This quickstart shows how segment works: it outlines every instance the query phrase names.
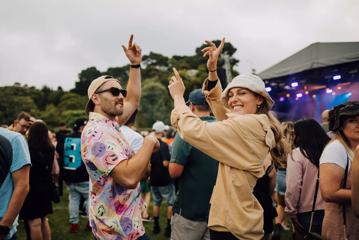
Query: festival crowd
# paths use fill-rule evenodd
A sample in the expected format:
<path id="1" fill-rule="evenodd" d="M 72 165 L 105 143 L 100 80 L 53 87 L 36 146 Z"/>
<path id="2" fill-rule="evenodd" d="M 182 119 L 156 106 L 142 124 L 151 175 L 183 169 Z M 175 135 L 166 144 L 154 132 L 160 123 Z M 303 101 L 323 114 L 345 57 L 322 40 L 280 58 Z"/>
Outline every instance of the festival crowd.
<path id="1" fill-rule="evenodd" d="M 263 80 L 255 74 L 239 74 L 223 89 L 217 73 L 217 65 L 225 43 L 225 39 L 217 46 L 209 40 L 202 50 L 203 57 L 207 59 L 208 76 L 204 81 L 201 89 L 192 89 L 186 102 L 184 96 L 185 86 L 179 73 L 175 68 L 167 86 L 174 105 L 168 127 L 161 121 L 154 122 L 151 131 L 139 131 L 134 125 L 141 98 L 141 68 L 142 52 L 131 35 L 127 46 L 122 46 L 130 65 L 127 87 L 121 85 L 119 80 L 109 75 L 100 76 L 92 81 L 88 88 L 88 103 L 84 108 L 89 118 L 78 118 L 70 130 L 62 123 L 56 133 L 50 131 L 45 122 L 25 112 L 20 113 L 10 126 L 4 124 L 0 129 L 0 240 L 15 240 L 19 219 L 23 221 L 28 240 L 48 240 L 52 238 L 48 214 L 53 213 L 53 203 L 58 203 L 65 187 L 68 192 L 69 205 L 68 234 L 75 234 L 83 229 L 92 232 L 94 239 L 109 240 L 148 240 L 144 224 L 152 224 L 152 238 L 161 233 L 172 240 L 230 240 L 283 239 L 283 231 L 290 230 L 293 239 L 359 239 L 359 101 L 351 101 L 323 111 L 321 124 L 310 117 L 296 121 L 279 122 L 271 109 L 275 103 L 266 90 Z M 163 201 L 167 210 L 165 226 L 161 226 L 160 214 Z M 86 226 L 79 226 L 80 214 L 89 217 Z"/>

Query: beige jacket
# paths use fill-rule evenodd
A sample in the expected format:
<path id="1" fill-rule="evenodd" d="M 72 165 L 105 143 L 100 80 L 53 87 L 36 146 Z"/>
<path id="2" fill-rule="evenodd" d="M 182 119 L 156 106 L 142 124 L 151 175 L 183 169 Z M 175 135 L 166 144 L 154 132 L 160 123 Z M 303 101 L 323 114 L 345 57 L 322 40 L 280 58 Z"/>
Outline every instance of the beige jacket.
<path id="1" fill-rule="evenodd" d="M 189 110 L 181 109 L 174 109 L 171 118 L 172 123 L 177 129 L 183 139 L 187 142 L 215 159 L 219 161 L 218 175 L 211 199 L 211 206 L 208 226 L 213 230 L 230 232 L 237 237 L 241 239 L 261 239 L 263 236 L 263 211 L 259 203 L 252 193 L 257 179 L 264 174 L 264 167 L 263 162 L 270 148 L 274 146 L 274 136 L 270 126 L 268 117 L 264 114 L 255 114 L 241 115 L 229 114 L 219 99 L 222 90 L 218 80 L 218 85 L 209 92 L 205 91 L 206 97 L 218 121 L 216 122 L 203 122 Z M 205 89 L 207 81 L 203 87 Z"/>

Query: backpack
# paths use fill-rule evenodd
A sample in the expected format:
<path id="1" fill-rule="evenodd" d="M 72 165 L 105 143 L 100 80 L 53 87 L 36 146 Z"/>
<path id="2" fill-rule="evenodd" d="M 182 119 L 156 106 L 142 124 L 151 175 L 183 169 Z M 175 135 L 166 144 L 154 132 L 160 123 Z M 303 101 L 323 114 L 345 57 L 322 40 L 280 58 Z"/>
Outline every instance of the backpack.
<path id="1" fill-rule="evenodd" d="M 12 162 L 12 147 L 9 141 L 4 137 L 0 135 L 0 187 L 5 180 L 10 170 L 10 169 Z"/>

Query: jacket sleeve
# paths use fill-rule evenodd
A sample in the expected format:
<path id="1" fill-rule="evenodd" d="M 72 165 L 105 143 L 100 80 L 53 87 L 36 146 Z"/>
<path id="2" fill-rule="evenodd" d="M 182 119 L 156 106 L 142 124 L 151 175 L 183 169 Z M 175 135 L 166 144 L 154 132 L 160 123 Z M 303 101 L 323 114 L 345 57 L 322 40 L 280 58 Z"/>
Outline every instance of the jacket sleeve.
<path id="1" fill-rule="evenodd" d="M 292 153 L 288 155 L 287 167 L 286 180 L 286 186 L 285 201 L 286 205 L 285 212 L 291 217 L 298 213 L 300 198 L 302 190 L 303 176 L 303 168 L 302 164 L 303 162 L 301 158 L 300 149 L 295 149 Z"/>
<path id="2" fill-rule="evenodd" d="M 210 90 L 208 90 L 208 79 L 206 79 L 203 85 L 202 90 L 211 109 L 214 115 L 218 121 L 222 120 L 227 119 L 227 115 L 225 114 L 229 112 L 229 111 L 224 105 L 222 101 L 221 102 L 221 97 L 222 89 L 220 81 L 218 79 L 216 86 Z"/>
<path id="3" fill-rule="evenodd" d="M 247 157 L 253 154 L 257 154 L 252 146 L 255 144 L 259 145 L 264 144 L 262 138 L 264 139 L 264 132 L 261 126 L 257 120 L 249 116 L 243 116 L 233 119 L 232 117 L 225 120 L 216 122 L 207 122 L 203 121 L 191 112 L 187 111 L 179 114 L 178 127 L 178 131 L 183 140 L 220 162 L 234 168 L 254 171 L 261 167 L 262 167 L 262 162 L 254 160 L 259 158 Z M 249 129 L 257 129 L 258 133 L 253 134 L 253 131 Z M 264 160 L 266 153 L 260 159 Z"/>

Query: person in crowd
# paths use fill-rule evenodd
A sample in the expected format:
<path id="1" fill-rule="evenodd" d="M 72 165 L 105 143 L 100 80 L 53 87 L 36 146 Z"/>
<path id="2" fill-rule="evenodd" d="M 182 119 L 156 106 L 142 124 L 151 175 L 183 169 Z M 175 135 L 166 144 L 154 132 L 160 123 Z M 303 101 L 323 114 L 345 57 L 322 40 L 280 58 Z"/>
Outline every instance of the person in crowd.
<path id="1" fill-rule="evenodd" d="M 122 133 L 125 137 L 127 141 L 134 151 L 136 153 L 139 151 L 143 144 L 144 138 L 144 137 L 135 130 L 135 126 L 134 126 L 137 113 L 137 108 L 136 110 L 127 121 L 126 124 L 122 125 L 120 129 Z M 150 202 L 150 196 L 151 196 L 149 184 L 147 180 L 149 175 L 150 174 L 145 174 L 144 178 L 140 181 L 141 190 L 141 194 L 144 200 L 144 204 L 142 208 L 142 220 L 145 221 L 151 221 L 148 211 L 148 209 Z M 150 167 L 148 165 L 148 171 L 150 171 Z"/>
<path id="2" fill-rule="evenodd" d="M 218 48 L 213 42 L 207 41 L 208 46 L 203 49 L 204 56 L 208 56 L 207 66 L 209 75 L 203 86 L 205 96 L 217 121 L 209 123 L 203 121 L 186 106 L 183 96 L 185 89 L 183 82 L 178 72 L 174 68 L 174 74 L 171 78 L 168 88 L 174 101 L 174 109 L 171 116 L 172 125 L 176 127 L 182 139 L 219 162 L 218 175 L 211 199 L 211 204 L 208 225 L 210 229 L 211 239 L 255 239 L 263 239 L 263 211 L 259 203 L 253 194 L 253 189 L 258 178 L 264 176 L 264 160 L 269 152 L 274 161 L 284 153 L 284 145 L 279 122 L 272 115 L 269 111 L 273 105 L 273 101 L 265 89 L 265 85 L 262 79 L 253 74 L 237 76 L 231 81 L 222 93 L 221 86 L 217 73 L 217 64 L 218 58 L 224 46 L 224 38 Z"/>
<path id="3" fill-rule="evenodd" d="M 62 151 L 63 155 L 62 162 L 61 166 L 62 178 L 65 182 L 68 188 L 69 198 L 69 227 L 70 233 L 74 233 L 78 232 L 79 228 L 79 209 L 81 209 L 81 203 L 80 199 L 83 198 L 85 202 L 83 202 L 86 214 L 88 211 L 89 181 L 89 177 L 85 165 L 82 160 L 81 153 L 81 134 L 85 125 L 87 124 L 87 119 L 83 118 L 79 118 L 75 120 L 73 127 L 73 133 L 65 137 Z"/>
<path id="4" fill-rule="evenodd" d="M 171 158 L 169 165 L 169 172 L 171 177 L 177 179 L 178 191 L 173 211 L 174 215 L 172 218 L 171 225 L 172 230 L 171 237 L 172 240 L 179 240 L 183 239 L 192 240 L 210 240 L 209 230 L 207 226 L 210 206 L 209 202 L 216 179 L 218 168 L 218 162 L 196 148 L 187 143 L 177 134 L 173 143 Z M 210 109 L 201 90 L 202 89 L 194 89 L 189 95 L 187 104 L 193 113 L 203 121 L 210 122 L 216 121 L 214 117 L 210 115 Z"/>
<path id="5" fill-rule="evenodd" d="M 273 196 L 276 206 L 277 217 L 275 217 L 275 222 L 274 229 L 272 237 L 273 240 L 279 240 L 281 233 L 283 229 L 288 230 L 287 223 L 288 225 L 286 215 L 284 211 L 285 206 L 286 178 L 287 156 L 283 155 L 280 162 L 279 160 L 275 165 L 277 170 L 276 173 L 276 183 L 275 192 Z M 290 121 L 281 122 L 281 126 L 283 131 L 283 136 L 285 140 L 286 146 L 286 151 L 288 154 L 293 150 L 294 146 L 294 123 Z"/>
<path id="6" fill-rule="evenodd" d="M 285 196 L 286 206 L 285 211 L 291 219 L 295 229 L 294 239 L 304 239 L 307 232 L 311 232 L 321 234 L 322 223 L 324 215 L 324 203 L 319 188 L 319 159 L 325 147 L 330 140 L 326 133 L 319 123 L 312 119 L 307 119 L 296 122 L 294 126 L 295 144 L 296 148 L 288 155 L 286 184 L 287 186 Z"/>
<path id="7" fill-rule="evenodd" d="M 62 121 L 59 125 L 58 129 L 56 132 L 56 137 L 57 143 L 55 147 L 56 147 L 56 154 L 60 155 L 59 156 L 58 159 L 62 160 L 63 158 L 63 151 L 64 141 L 67 135 L 68 136 L 71 132 L 71 130 L 67 128 L 66 124 L 63 122 Z M 58 182 L 59 192 L 62 197 L 63 194 L 63 170 L 62 172 L 63 167 L 62 165 L 63 161 L 59 161 L 60 174 L 58 178 Z"/>
<path id="8" fill-rule="evenodd" d="M 31 115 L 26 112 L 20 112 L 17 116 L 17 118 L 16 118 L 11 126 L 9 126 L 9 130 L 17 132 L 23 135 L 25 135 L 31 124 Z"/>
<path id="9" fill-rule="evenodd" d="M 172 153 L 172 145 L 175 139 L 176 132 L 174 128 L 169 126 L 167 130 L 165 132 L 165 138 L 164 136 L 163 140 L 167 145 L 168 143 L 170 154 Z"/>
<path id="10" fill-rule="evenodd" d="M 359 146 L 357 146 L 355 150 L 355 154 L 353 159 L 352 172 L 352 195 L 351 199 L 352 205 L 354 212 L 359 219 Z"/>
<path id="11" fill-rule="evenodd" d="M 166 125 L 161 121 L 157 121 L 153 124 L 152 128 L 160 144 L 160 150 L 152 154 L 150 163 L 151 167 L 150 176 L 150 183 L 152 196 L 153 206 L 153 219 L 154 217 L 153 233 L 156 234 L 160 232 L 161 230 L 159 219 L 160 215 L 160 207 L 163 199 L 167 200 L 167 225 L 165 231 L 165 235 L 170 238 L 171 232 L 171 219 L 172 215 L 173 205 L 175 201 L 175 187 L 173 181 L 170 176 L 168 171 L 168 167 L 170 159 L 170 154 L 168 145 L 162 140 L 166 129 Z"/>
<path id="12" fill-rule="evenodd" d="M 55 149 L 54 160 L 52 168 L 52 171 L 53 181 L 56 187 L 59 189 L 59 180 L 60 170 L 59 159 L 59 155 Z M 51 142 L 55 148 L 56 150 L 57 145 L 57 142 L 56 135 L 53 131 L 49 130 L 49 137 Z"/>
<path id="13" fill-rule="evenodd" d="M 322 196 L 325 202 L 324 206 L 325 214 L 323 221 L 322 234 L 324 239 L 330 239 L 334 240 L 339 239 L 359 239 L 359 219 L 355 217 L 352 207 L 351 200 L 352 190 L 351 192 L 352 172 L 352 161 L 355 149 L 359 143 L 359 101 L 355 101 L 340 105 L 331 110 L 330 114 L 330 121 L 329 128 L 334 134 L 333 139 L 325 148 L 320 159 L 320 188 Z"/>
<path id="14" fill-rule="evenodd" d="M 327 132 L 329 131 L 329 111 L 331 110 L 327 109 L 326 109 L 322 112 L 321 117 L 321 124 L 324 130 Z"/>
<path id="15" fill-rule="evenodd" d="M 4 128 L 0 128 L 0 136 L 6 139 L 2 145 L 2 149 L 4 161 L 2 159 L 0 165 L 5 164 L 5 157 L 8 161 L 12 160 L 10 166 L 8 166 L 9 170 L 3 172 L 4 179 L 0 183 L 0 240 L 16 240 L 16 235 L 18 223 L 18 215 L 20 211 L 27 194 L 28 194 L 29 188 L 30 156 L 28 146 L 24 137 L 20 134 Z M 7 143 L 6 142 L 10 143 L 10 147 Z M 9 159 L 9 154 L 12 159 Z"/>
<path id="16" fill-rule="evenodd" d="M 45 240 L 47 239 L 51 239 L 51 231 L 47 216 L 49 214 L 53 212 L 52 207 L 52 194 L 54 186 L 52 176 L 52 169 L 54 158 L 55 149 L 48 135 L 48 129 L 45 123 L 37 121 L 29 128 L 28 135 L 28 142 L 32 166 L 30 170 L 30 191 L 26 198 L 20 213 L 20 217 L 24 219 L 25 223 L 28 227 L 30 239 L 34 240 L 41 239 Z"/>
<path id="17" fill-rule="evenodd" d="M 152 152 L 157 149 L 159 144 L 155 136 L 149 134 L 144 140 L 143 145 L 136 155 L 120 131 L 120 124 L 124 124 L 139 106 L 141 91 L 140 65 L 142 56 L 140 47 L 133 42 L 132 34 L 127 47 L 122 46 L 125 53 L 130 62 L 129 79 L 127 85 L 127 91 L 123 89 L 119 81 L 108 75 L 102 76 L 92 81 L 88 89 L 88 102 L 85 110 L 89 113 L 89 121 L 82 132 L 81 143 L 81 154 L 90 178 L 90 198 L 89 215 L 90 225 L 95 238 L 108 240 L 121 239 L 147 239 L 141 217 L 143 199 L 140 196 L 140 181 L 148 169 L 148 165 Z"/>
<path id="18" fill-rule="evenodd" d="M 264 240 L 272 239 L 272 233 L 274 229 L 273 222 L 274 219 L 277 215 L 276 209 L 273 205 L 272 196 L 274 194 L 274 190 L 276 185 L 276 171 L 274 163 L 272 161 L 270 154 L 268 154 L 264 161 L 265 174 L 260 178 L 257 181 L 253 191 L 254 196 L 256 197 L 263 209 L 263 219 L 264 223 L 263 227 L 264 233 Z"/>

